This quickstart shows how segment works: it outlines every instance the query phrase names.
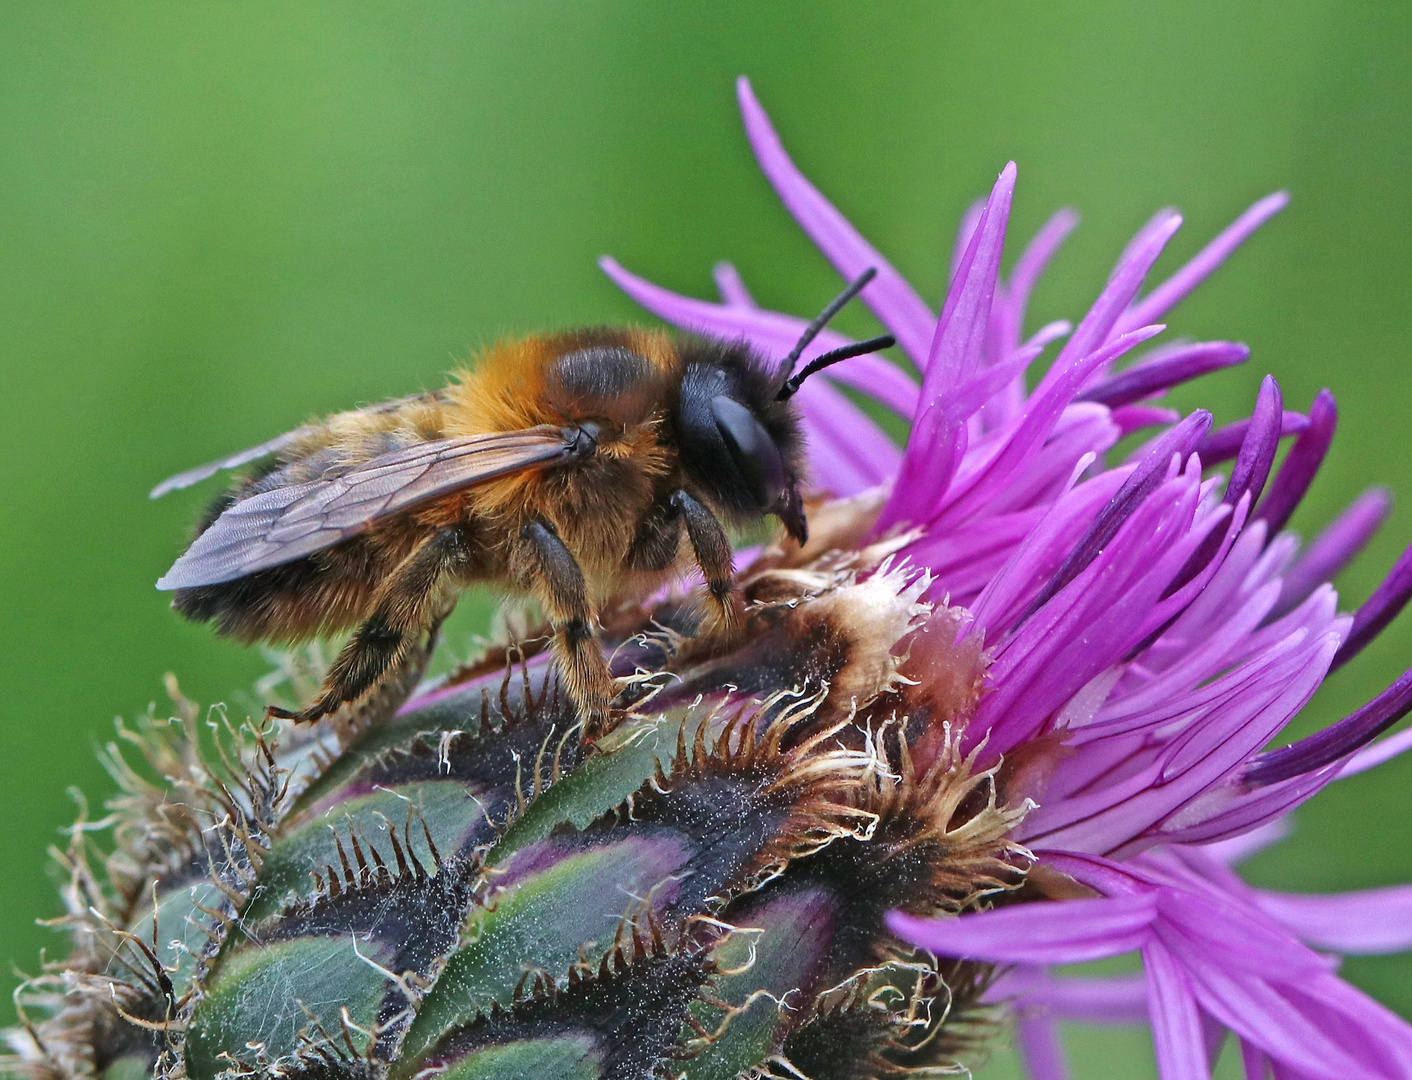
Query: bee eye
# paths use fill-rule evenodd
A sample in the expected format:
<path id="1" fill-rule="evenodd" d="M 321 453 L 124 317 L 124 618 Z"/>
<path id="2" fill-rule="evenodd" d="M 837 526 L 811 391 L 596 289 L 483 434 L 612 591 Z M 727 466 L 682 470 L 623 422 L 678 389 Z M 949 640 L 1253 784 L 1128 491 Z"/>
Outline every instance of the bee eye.
<path id="1" fill-rule="evenodd" d="M 710 410 L 717 429 L 737 469 L 748 486 L 760 509 L 767 509 L 779 499 L 786 486 L 785 470 L 776 444 L 750 410 L 730 397 L 719 395 L 711 399 Z"/>

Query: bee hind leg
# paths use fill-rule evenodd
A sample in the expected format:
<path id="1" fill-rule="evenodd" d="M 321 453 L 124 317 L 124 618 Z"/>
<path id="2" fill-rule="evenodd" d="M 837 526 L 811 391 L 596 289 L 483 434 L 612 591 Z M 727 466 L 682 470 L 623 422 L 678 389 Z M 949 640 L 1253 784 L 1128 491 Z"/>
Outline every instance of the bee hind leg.
<path id="1" fill-rule="evenodd" d="M 292 712 L 272 706 L 267 709 L 268 716 L 312 723 L 378 691 L 388 679 L 405 667 L 427 635 L 445 616 L 449 608 L 444 588 L 452 571 L 466 558 L 461 530 L 449 526 L 432 535 L 401 562 L 378 587 L 372 598 L 372 612 L 350 638 L 327 673 L 318 699 L 302 712 Z"/>
<path id="2" fill-rule="evenodd" d="M 554 630 L 554 648 L 565 685 L 583 720 L 585 740 L 595 738 L 608 730 L 610 708 L 616 693 L 615 682 L 594 637 L 593 616 L 581 567 L 552 526 L 538 518 L 521 529 L 519 550 L 515 554 L 515 575 L 521 585 L 534 591 L 541 599 Z"/>

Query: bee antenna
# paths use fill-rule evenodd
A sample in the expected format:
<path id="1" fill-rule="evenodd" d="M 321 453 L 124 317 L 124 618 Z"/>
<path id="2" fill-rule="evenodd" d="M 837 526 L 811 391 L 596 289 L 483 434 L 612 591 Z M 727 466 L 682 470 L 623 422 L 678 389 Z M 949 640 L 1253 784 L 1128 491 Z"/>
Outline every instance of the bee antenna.
<path id="1" fill-rule="evenodd" d="M 783 401 L 789 399 L 809 376 L 833 364 L 849 358 L 875 352 L 895 344 L 895 338 L 890 335 L 883 335 L 844 346 L 816 357 L 797 374 L 786 380 L 777 395 L 776 400 Z"/>
<path id="2" fill-rule="evenodd" d="M 876 268 L 870 267 L 864 271 L 830 302 L 816 318 L 805 328 L 792 350 L 781 364 L 777 374 L 782 385 L 787 385 L 793 372 L 794 367 L 802 353 L 833 317 L 869 283 L 873 280 L 877 273 Z"/>

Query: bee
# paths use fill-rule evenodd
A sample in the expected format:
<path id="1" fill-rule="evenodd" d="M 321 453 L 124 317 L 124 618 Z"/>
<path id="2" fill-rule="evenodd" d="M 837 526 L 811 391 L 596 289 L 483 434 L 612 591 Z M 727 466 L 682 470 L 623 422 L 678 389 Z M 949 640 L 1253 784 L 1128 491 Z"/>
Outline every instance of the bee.
<path id="1" fill-rule="evenodd" d="M 731 636 L 743 619 L 725 522 L 739 527 L 772 514 L 801 546 L 808 536 L 801 492 L 804 446 L 793 395 L 806 378 L 831 364 L 893 345 L 892 337 L 877 337 L 825 353 L 795 372 L 803 351 L 829 320 L 875 276 L 871 269 L 849 285 L 806 329 L 784 362 L 773 367 L 743 342 L 613 327 L 536 335 L 495 346 L 444 389 L 328 416 L 242 452 L 172 477 L 151 492 L 153 499 L 232 468 L 260 463 L 210 506 L 189 546 L 157 584 L 180 614 L 244 642 L 294 643 L 352 629 L 353 633 L 328 671 L 315 701 L 297 714 L 271 707 L 269 714 L 309 723 L 370 697 L 449 612 L 462 588 L 490 581 L 536 597 L 550 622 L 557 669 L 587 731 L 603 727 L 616 687 L 595 635 L 596 610 L 611 595 L 654 588 L 688 560 L 679 550 L 683 533 L 706 582 L 703 632 Z"/>

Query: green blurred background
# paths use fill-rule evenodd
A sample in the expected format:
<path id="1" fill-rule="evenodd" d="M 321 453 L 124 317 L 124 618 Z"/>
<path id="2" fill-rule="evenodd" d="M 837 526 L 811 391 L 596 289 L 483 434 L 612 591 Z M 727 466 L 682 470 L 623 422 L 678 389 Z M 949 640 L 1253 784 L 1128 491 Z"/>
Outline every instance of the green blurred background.
<path id="1" fill-rule="evenodd" d="M 100 798 L 110 789 L 93 756 L 117 714 L 133 716 L 158 699 L 167 669 L 200 701 L 222 700 L 266 671 L 264 660 L 177 620 L 151 585 L 175 555 L 205 490 L 149 504 L 144 493 L 166 474 L 270 436 L 315 413 L 432 386 L 477 344 L 505 332 L 638 316 L 594 267 L 603 252 L 671 287 L 708 296 L 712 261 L 734 259 L 762 303 L 810 314 L 839 284 L 776 202 L 748 155 L 734 109 L 733 77 L 747 72 L 800 164 L 934 303 L 940 297 L 956 218 L 1010 157 L 1021 167 L 1012 236 L 1025 237 L 1059 204 L 1077 205 L 1086 219 L 1039 290 L 1031 322 L 1082 313 L 1127 237 L 1160 205 L 1180 205 L 1188 220 L 1159 269 L 1169 269 L 1261 194 L 1287 186 L 1293 205 L 1170 320 L 1178 333 L 1247 340 L 1255 359 L 1180 395 L 1228 420 L 1247 410 L 1261 375 L 1276 372 L 1296 408 L 1326 384 L 1340 397 L 1344 430 L 1296 526 L 1308 532 L 1368 483 L 1389 484 L 1404 504 L 1341 586 L 1350 607 L 1365 597 L 1412 531 L 1412 451 L 1407 440 L 1412 354 L 1412 8 L 1368 2 L 1178 4 L 688 3 L 45 3 L 0 8 L 0 323 L 4 328 L 0 554 L 4 748 L 0 756 L 0 961 L 30 970 L 54 934 L 34 922 L 58 911 L 44 849 L 72 816 L 71 785 Z M 1338 785 L 1300 813 L 1297 838 L 1249 865 L 1257 883 L 1309 891 L 1412 881 L 1412 759 Z M 1412 657 L 1411 616 L 1330 683 L 1300 720 L 1306 728 L 1335 719 L 1383 687 Z M 1081 1076 L 1151 1075 L 1145 1034 L 1075 1036 Z M 1347 976 L 1412 1017 L 1412 962 L 1389 958 L 1349 961 Z M 482 599 L 459 614 L 455 637 L 469 635 L 488 610 Z M 984 1076 L 1013 1076 L 1013 1058 L 1001 1049 Z"/>

